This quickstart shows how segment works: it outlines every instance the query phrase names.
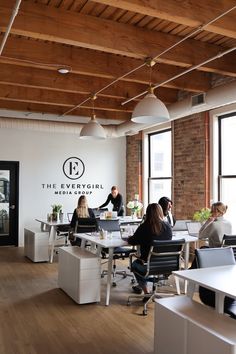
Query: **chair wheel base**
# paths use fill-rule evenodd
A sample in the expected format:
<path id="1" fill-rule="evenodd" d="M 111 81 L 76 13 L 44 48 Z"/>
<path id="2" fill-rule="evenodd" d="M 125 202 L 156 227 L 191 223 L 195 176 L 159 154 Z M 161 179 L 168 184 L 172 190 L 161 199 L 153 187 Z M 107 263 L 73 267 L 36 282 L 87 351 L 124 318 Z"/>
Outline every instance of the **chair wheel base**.
<path id="1" fill-rule="evenodd" d="M 114 282 L 112 282 L 112 286 L 115 287 L 118 285 Z"/>
<path id="2" fill-rule="evenodd" d="M 147 310 L 143 310 L 143 316 L 147 316 Z"/>

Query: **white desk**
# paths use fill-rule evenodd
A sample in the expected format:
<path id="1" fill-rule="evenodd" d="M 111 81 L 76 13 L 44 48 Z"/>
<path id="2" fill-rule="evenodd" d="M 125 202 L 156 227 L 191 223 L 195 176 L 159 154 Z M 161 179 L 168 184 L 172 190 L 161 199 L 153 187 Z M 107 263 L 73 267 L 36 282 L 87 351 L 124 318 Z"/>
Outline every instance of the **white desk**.
<path id="1" fill-rule="evenodd" d="M 45 227 L 47 229 L 49 229 L 49 260 L 51 264 L 53 261 L 54 249 L 56 237 L 56 234 L 58 226 L 66 225 L 70 225 L 69 221 L 68 220 L 60 221 L 50 221 L 39 219 L 37 219 L 35 220 L 41 223 L 41 230 L 44 231 L 45 231 Z"/>
<path id="2" fill-rule="evenodd" d="M 224 299 L 226 295 L 232 298 L 236 299 L 236 265 L 231 265 L 229 266 L 221 266 L 206 268 L 195 269 L 179 271 L 174 271 L 173 274 L 178 277 L 188 281 L 189 282 L 188 291 L 187 295 L 192 297 L 196 286 L 199 285 L 214 291 L 216 295 L 215 308 L 218 313 L 224 313 Z"/>
<path id="3" fill-rule="evenodd" d="M 189 265 L 189 255 L 190 243 L 196 243 L 198 240 L 198 238 L 193 236 L 190 236 L 187 231 L 173 231 L 173 238 L 171 239 L 175 240 L 182 239 L 182 237 L 185 241 L 185 269 L 188 269 Z"/>
<path id="4" fill-rule="evenodd" d="M 84 234 L 74 234 L 74 235 L 82 240 L 81 245 L 82 248 L 86 247 L 85 246 L 86 241 L 88 241 L 95 246 L 97 246 L 96 253 L 99 257 L 100 256 L 102 248 L 108 248 L 109 250 L 108 267 L 107 279 L 106 300 L 106 306 L 110 305 L 109 304 L 110 294 L 111 285 L 112 273 L 112 268 L 113 256 L 114 248 L 117 247 L 127 246 L 128 244 L 127 242 L 121 239 L 120 234 L 119 232 L 113 232 L 112 235 L 113 235 L 112 239 L 100 239 L 98 233 L 94 235 Z"/>
<path id="5" fill-rule="evenodd" d="M 121 225 L 133 224 L 137 224 L 137 225 L 141 223 L 142 219 L 143 218 L 134 218 L 130 216 L 126 216 L 122 217 L 118 217 L 119 220 Z"/>

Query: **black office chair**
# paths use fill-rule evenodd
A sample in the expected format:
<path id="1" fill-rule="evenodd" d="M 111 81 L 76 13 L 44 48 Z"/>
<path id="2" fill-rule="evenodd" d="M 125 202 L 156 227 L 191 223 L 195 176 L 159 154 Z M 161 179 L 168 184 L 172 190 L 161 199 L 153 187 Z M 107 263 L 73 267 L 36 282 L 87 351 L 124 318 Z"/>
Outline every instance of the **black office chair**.
<path id="1" fill-rule="evenodd" d="M 219 266 L 232 265 L 236 264 L 233 251 L 231 247 L 223 248 L 212 248 L 196 249 L 195 254 L 196 252 L 196 260 L 198 268 L 216 267 Z M 215 292 L 209 289 L 199 286 L 199 296 L 201 301 L 208 306 L 215 307 Z M 228 314 L 233 318 L 236 319 L 236 300 L 233 299 L 226 296 L 224 304 L 224 312 Z"/>
<path id="2" fill-rule="evenodd" d="M 226 247 L 228 246 L 232 247 L 235 259 L 236 261 L 236 235 L 226 235 L 226 233 L 223 237 L 222 242 L 222 247 Z"/>
<path id="3" fill-rule="evenodd" d="M 122 275 L 125 279 L 128 275 L 132 278 L 131 282 L 133 283 L 135 281 L 132 273 L 128 273 L 126 270 L 122 270 L 116 271 L 117 267 L 116 260 L 119 259 L 125 260 L 123 259 L 128 258 L 131 252 L 134 252 L 134 248 L 129 246 L 125 247 L 116 247 L 114 248 L 113 257 L 113 280 L 112 285 L 116 287 L 116 275 Z M 110 219 L 102 220 L 98 219 L 97 221 L 99 230 L 100 229 L 105 230 L 108 232 L 118 232 L 120 233 L 120 237 L 122 237 L 119 219 L 115 219 L 115 220 Z M 102 253 L 102 258 L 105 259 L 108 252 L 108 249 L 103 248 Z M 107 274 L 107 270 L 104 270 L 101 276 L 103 277 Z"/>
<path id="4" fill-rule="evenodd" d="M 144 303 L 143 311 L 143 315 L 147 315 L 147 305 L 152 302 L 155 297 L 162 297 L 164 293 L 161 293 L 157 291 L 161 282 L 162 286 L 171 274 L 172 272 L 180 269 L 181 255 L 185 241 L 183 238 L 178 240 L 162 240 L 164 241 L 157 240 L 153 241 L 153 243 L 150 249 L 147 261 L 145 264 L 146 266 L 146 274 L 138 274 L 145 278 L 149 281 L 153 283 L 152 289 L 152 293 L 144 296 L 138 295 L 132 295 L 128 297 L 127 305 L 131 305 L 131 298 L 135 298 L 138 299 L 142 298 Z M 176 282 L 177 293 L 180 294 L 178 282 Z M 173 295 L 175 294 L 167 292 L 166 295 Z M 132 261 L 132 255 L 131 257 L 131 263 Z M 132 265 L 131 268 L 132 271 Z"/>
<path id="5" fill-rule="evenodd" d="M 74 213 L 67 213 L 68 224 L 66 225 L 61 225 L 57 227 L 57 240 L 62 238 L 64 239 L 64 243 L 63 246 L 68 246 L 69 232 L 70 234 L 71 229 L 70 224 L 71 218 L 73 214 Z"/>
<path id="6" fill-rule="evenodd" d="M 92 233 L 97 231 L 98 230 L 98 226 L 97 221 L 95 218 L 78 218 L 76 222 L 75 231 L 75 233 L 79 234 L 82 233 Z M 81 244 L 81 240 L 78 236 L 72 245 L 80 246 Z M 86 243 L 85 247 L 88 247 L 89 245 L 90 244 Z"/>

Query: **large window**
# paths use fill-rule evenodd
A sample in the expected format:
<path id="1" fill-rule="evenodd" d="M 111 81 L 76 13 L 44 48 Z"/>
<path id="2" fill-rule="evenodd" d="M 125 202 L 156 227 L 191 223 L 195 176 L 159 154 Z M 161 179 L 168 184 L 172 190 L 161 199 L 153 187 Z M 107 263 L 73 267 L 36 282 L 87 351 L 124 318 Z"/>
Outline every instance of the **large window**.
<path id="1" fill-rule="evenodd" d="M 236 166 L 234 154 L 236 150 L 236 114 L 232 114 L 228 115 L 222 116 L 219 119 L 219 162 L 218 193 L 219 199 L 228 205 L 228 209 L 226 217 L 228 219 L 232 222 L 234 232 L 236 232 L 236 217 L 235 219 L 236 211 Z"/>
<path id="2" fill-rule="evenodd" d="M 171 198 L 172 171 L 171 162 L 172 151 L 171 148 L 171 130 L 167 130 L 156 133 L 149 134 L 149 170 L 148 185 L 149 193 L 148 202 L 150 203 L 158 201 L 160 197 L 165 196 Z"/>

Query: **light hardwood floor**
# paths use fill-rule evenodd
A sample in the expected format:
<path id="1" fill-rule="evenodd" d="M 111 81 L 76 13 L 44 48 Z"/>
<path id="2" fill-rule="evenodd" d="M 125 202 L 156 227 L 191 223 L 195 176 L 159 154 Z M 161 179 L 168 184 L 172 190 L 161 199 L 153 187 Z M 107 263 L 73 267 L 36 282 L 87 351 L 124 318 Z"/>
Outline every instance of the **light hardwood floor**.
<path id="1" fill-rule="evenodd" d="M 1 318 L 0 333 L 0 354 L 123 354 L 151 354 L 153 350 L 154 316 L 154 304 L 150 305 L 148 316 L 141 316 L 142 308 L 139 303 L 130 307 L 126 307 L 126 301 L 131 289 L 130 278 L 120 280 L 116 288 L 112 288 L 110 307 L 104 307 L 104 293 L 102 297 L 102 301 L 98 304 L 78 305 L 59 289 L 57 283 L 57 262 L 52 264 L 44 263 L 33 263 L 24 256 L 23 248 L 7 247 L 0 247 L 0 314 Z"/>

